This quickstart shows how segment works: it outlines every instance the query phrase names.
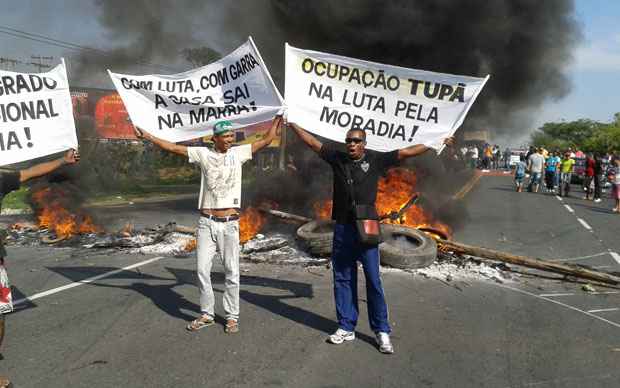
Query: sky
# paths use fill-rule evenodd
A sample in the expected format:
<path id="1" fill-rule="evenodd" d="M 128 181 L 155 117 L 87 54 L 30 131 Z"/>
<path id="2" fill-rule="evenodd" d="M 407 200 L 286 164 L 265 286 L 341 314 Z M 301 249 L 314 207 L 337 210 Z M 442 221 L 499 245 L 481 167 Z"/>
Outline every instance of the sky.
<path id="1" fill-rule="evenodd" d="M 612 120 L 614 113 L 620 112 L 620 100 L 618 96 L 620 88 L 620 0 L 577 0 L 575 4 L 576 12 L 576 18 L 582 27 L 583 38 L 575 53 L 574 63 L 569 67 L 569 77 L 572 82 L 572 90 L 570 94 L 561 100 L 556 102 L 551 101 L 544 105 L 536 122 L 538 126 L 545 122 L 566 120 L 570 121 L 582 118 L 587 118 L 603 122 L 608 122 Z"/>
<path id="2" fill-rule="evenodd" d="M 584 118 L 605 122 L 611 121 L 615 112 L 620 112 L 618 93 L 620 89 L 620 9 L 620 0 L 575 0 L 575 17 L 582 28 L 582 38 L 574 54 L 574 62 L 568 65 L 568 74 L 572 87 L 571 92 L 559 101 L 548 101 L 537 110 L 532 111 L 534 129 L 549 121 L 573 120 Z M 97 23 L 96 15 L 97 9 L 93 2 L 78 0 L 41 1 L 31 0 L 11 1 L 6 0 L 5 10 L 0 15 L 0 26 L 10 27 L 51 37 L 61 40 L 103 49 L 114 47 L 114 37 L 107 35 L 105 30 Z M 30 55 L 54 56 L 57 60 L 66 50 L 56 47 L 0 34 L 0 57 L 16 58 L 26 62 L 30 60 Z M 155 68 L 144 68 L 144 73 L 156 73 L 165 71 Z M 63 18 L 58 18 L 58 9 L 62 9 Z M 94 18 L 84 18 L 91 13 Z M 34 71 L 32 67 L 24 71 Z M 217 48 L 217 42 L 213 42 Z"/>

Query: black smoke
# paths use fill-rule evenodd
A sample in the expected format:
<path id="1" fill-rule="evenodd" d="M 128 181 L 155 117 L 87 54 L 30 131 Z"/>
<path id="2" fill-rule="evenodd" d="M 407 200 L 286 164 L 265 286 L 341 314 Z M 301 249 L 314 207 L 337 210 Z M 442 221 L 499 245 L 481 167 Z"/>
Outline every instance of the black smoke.
<path id="1" fill-rule="evenodd" d="M 81 86 L 98 86 L 113 87 L 106 72 L 107 68 L 116 72 L 134 72 L 138 74 L 168 74 L 177 73 L 188 69 L 189 65 L 182 57 L 182 49 L 198 45 L 198 37 L 196 32 L 200 31 L 201 15 L 204 11 L 204 6 L 195 1 L 189 0 L 166 1 L 162 0 L 94 0 L 99 12 L 95 15 L 89 15 L 104 28 L 105 33 L 102 40 L 112 49 L 82 51 L 76 59 L 76 65 L 71 68 L 72 81 Z"/>
<path id="2" fill-rule="evenodd" d="M 532 117 L 523 114 L 549 100 L 563 98 L 570 91 L 571 85 L 566 73 L 573 51 L 581 36 L 580 28 L 575 18 L 573 0 L 398 0 L 386 1 L 372 0 L 314 1 L 272 0 L 268 11 L 261 14 L 267 19 L 262 28 L 246 30 L 244 24 L 234 25 L 239 37 L 253 34 L 260 49 L 269 54 L 272 72 L 278 75 L 283 73 L 282 45 L 285 41 L 294 46 L 395 65 L 433 71 L 472 76 L 484 76 L 491 73 L 490 80 L 474 105 L 465 123 L 464 129 L 489 129 L 496 134 L 528 131 Z M 243 14 L 243 7 L 231 10 L 231 20 L 238 20 Z"/>
<path id="3" fill-rule="evenodd" d="M 559 99 L 567 95 L 571 87 L 567 74 L 573 51 L 581 36 L 580 27 L 575 18 L 573 0 L 397 0 L 387 1 L 371 0 L 313 1 L 273 0 L 269 1 L 241 0 L 233 2 L 182 0 L 172 2 L 161 0 L 95 0 L 99 10 L 96 20 L 106 30 L 105 37 L 113 48 L 106 57 L 87 52 L 81 55 L 76 73 L 78 80 L 107 76 L 103 70 L 130 71 L 138 73 L 172 73 L 188 69 L 191 65 L 181 56 L 184 48 L 209 47 L 225 53 L 240 45 L 249 35 L 253 36 L 278 86 L 283 89 L 284 42 L 302 48 L 322 51 L 389 64 L 447 73 L 475 76 L 492 75 L 490 80 L 474 105 L 463 129 L 488 129 L 496 135 L 513 135 L 528 132 L 537 110 L 545 101 Z M 146 63 L 164 65 L 159 68 Z"/>

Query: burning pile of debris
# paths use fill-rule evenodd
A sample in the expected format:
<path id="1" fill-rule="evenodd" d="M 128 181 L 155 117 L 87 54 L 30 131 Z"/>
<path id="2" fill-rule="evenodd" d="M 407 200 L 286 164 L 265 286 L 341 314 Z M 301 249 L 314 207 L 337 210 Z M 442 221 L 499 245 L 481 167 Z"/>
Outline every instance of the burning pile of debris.
<path id="1" fill-rule="evenodd" d="M 379 246 L 382 264 L 446 281 L 457 275 L 463 277 L 476 276 L 501 282 L 511 278 L 509 264 L 526 267 L 540 271 L 550 271 L 567 277 L 620 286 L 620 278 L 613 274 L 598 271 L 580 266 L 515 255 L 484 248 L 465 245 L 451 240 L 452 229 L 421 207 L 418 202 L 420 196 L 415 190 L 415 174 L 409 170 L 399 168 L 390 170 L 386 177 L 380 180 L 377 206 L 383 225 L 384 242 Z M 86 249 L 123 249 L 133 253 L 189 256 L 196 248 L 196 229 L 174 223 L 137 230 L 128 224 L 119 231 L 106 233 L 80 208 L 67 203 L 68 195 L 59 187 L 53 186 L 33 192 L 32 199 L 36 222 L 18 222 L 11 226 L 8 241 L 18 245 L 50 244 L 56 246 Z M 314 204 L 316 220 L 277 210 L 274 203 L 266 202 L 257 207 L 249 207 L 243 211 L 240 220 L 241 259 L 257 263 L 315 265 L 328 264 L 332 239 L 331 202 L 321 201 Z M 270 225 L 270 232 L 262 231 L 266 225 Z M 284 222 L 278 223 L 272 222 L 274 217 Z"/>
<path id="2" fill-rule="evenodd" d="M 34 212 L 34 219 L 17 222 L 10 226 L 7 241 L 10 245 L 33 246 L 44 245 L 56 247 L 70 247 L 76 249 L 122 250 L 132 253 L 173 255 L 178 257 L 189 256 L 196 248 L 196 228 L 179 225 L 173 222 L 163 225 L 156 225 L 139 230 L 135 229 L 131 223 L 116 231 L 107 231 L 97 225 L 84 209 L 71 202 L 66 187 L 61 185 L 54 185 L 32 192 L 31 201 Z M 266 224 L 268 217 L 256 207 L 249 207 L 242 212 L 239 223 L 240 227 L 241 258 L 248 261 L 281 264 L 319 265 L 327 262 L 326 258 L 313 257 L 300 248 L 292 230 L 287 233 L 274 233 L 267 235 L 258 233 Z"/>

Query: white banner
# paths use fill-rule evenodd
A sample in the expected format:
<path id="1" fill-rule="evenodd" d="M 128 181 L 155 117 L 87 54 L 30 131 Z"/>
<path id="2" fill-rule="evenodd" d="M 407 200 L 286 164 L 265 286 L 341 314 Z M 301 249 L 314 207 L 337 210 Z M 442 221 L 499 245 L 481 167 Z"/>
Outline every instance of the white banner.
<path id="1" fill-rule="evenodd" d="M 212 134 L 214 124 L 225 119 L 233 124 L 233 129 L 242 127 L 272 119 L 282 107 L 282 97 L 276 88 L 266 67 L 250 36 L 247 42 L 222 59 L 200 68 L 173 75 L 152 75 L 136 76 L 117 74 L 108 71 L 122 99 L 134 125 L 156 136 L 169 141 L 176 142 L 197 138 Z"/>
<path id="2" fill-rule="evenodd" d="M 78 147 L 72 104 L 64 59 L 61 64 L 48 72 L 35 74 L 0 71 L 0 166 L 28 160 Z"/>
<path id="3" fill-rule="evenodd" d="M 490 76 L 479 78 L 438 73 L 381 64 L 314 51 L 297 49 L 286 44 L 285 85 L 285 98 L 287 106 L 287 119 L 313 133 L 335 141 L 344 142 L 346 132 L 354 127 L 364 129 L 367 134 L 367 148 L 380 151 L 389 151 L 406 147 L 415 144 L 423 144 L 440 150 L 444 138 L 452 136 L 462 123 L 468 111 Z"/>

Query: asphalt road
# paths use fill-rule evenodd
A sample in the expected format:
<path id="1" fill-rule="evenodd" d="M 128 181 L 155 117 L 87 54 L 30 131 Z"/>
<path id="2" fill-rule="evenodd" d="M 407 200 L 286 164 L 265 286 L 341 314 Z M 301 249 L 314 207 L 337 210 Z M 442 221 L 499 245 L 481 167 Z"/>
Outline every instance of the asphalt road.
<path id="1" fill-rule="evenodd" d="M 396 354 L 389 356 L 378 353 L 367 323 L 364 292 L 360 292 L 361 314 L 356 341 L 338 347 L 325 343 L 326 336 L 335 329 L 330 272 L 324 268 L 281 267 L 243 263 L 240 334 L 225 335 L 221 302 L 223 279 L 221 266 L 213 268 L 219 324 L 191 334 L 183 326 L 198 313 L 198 294 L 194 269 L 195 259 L 134 255 L 85 255 L 71 249 L 37 248 L 9 248 L 9 271 L 18 298 L 37 297 L 7 317 L 7 330 L 0 372 L 11 376 L 15 387 L 259 387 L 611 387 L 620 385 L 620 297 L 619 290 L 597 287 L 597 293 L 584 293 L 580 284 L 523 275 L 518 282 L 469 281 L 457 289 L 435 280 L 391 270 L 382 275 L 389 304 Z M 455 234 L 458 241 L 552 259 L 569 260 L 611 271 L 620 269 L 614 254 L 620 252 L 617 234 L 620 216 L 607 212 L 612 203 L 595 204 L 575 198 L 560 200 L 552 195 L 513 192 L 510 177 L 484 177 L 466 197 L 470 216 L 465 228 Z M 101 215 L 118 224 L 130 221 L 137 225 L 168 221 L 191 222 L 193 202 L 181 202 L 105 210 Z M 103 277 L 84 284 L 80 282 L 98 275 Z"/>

